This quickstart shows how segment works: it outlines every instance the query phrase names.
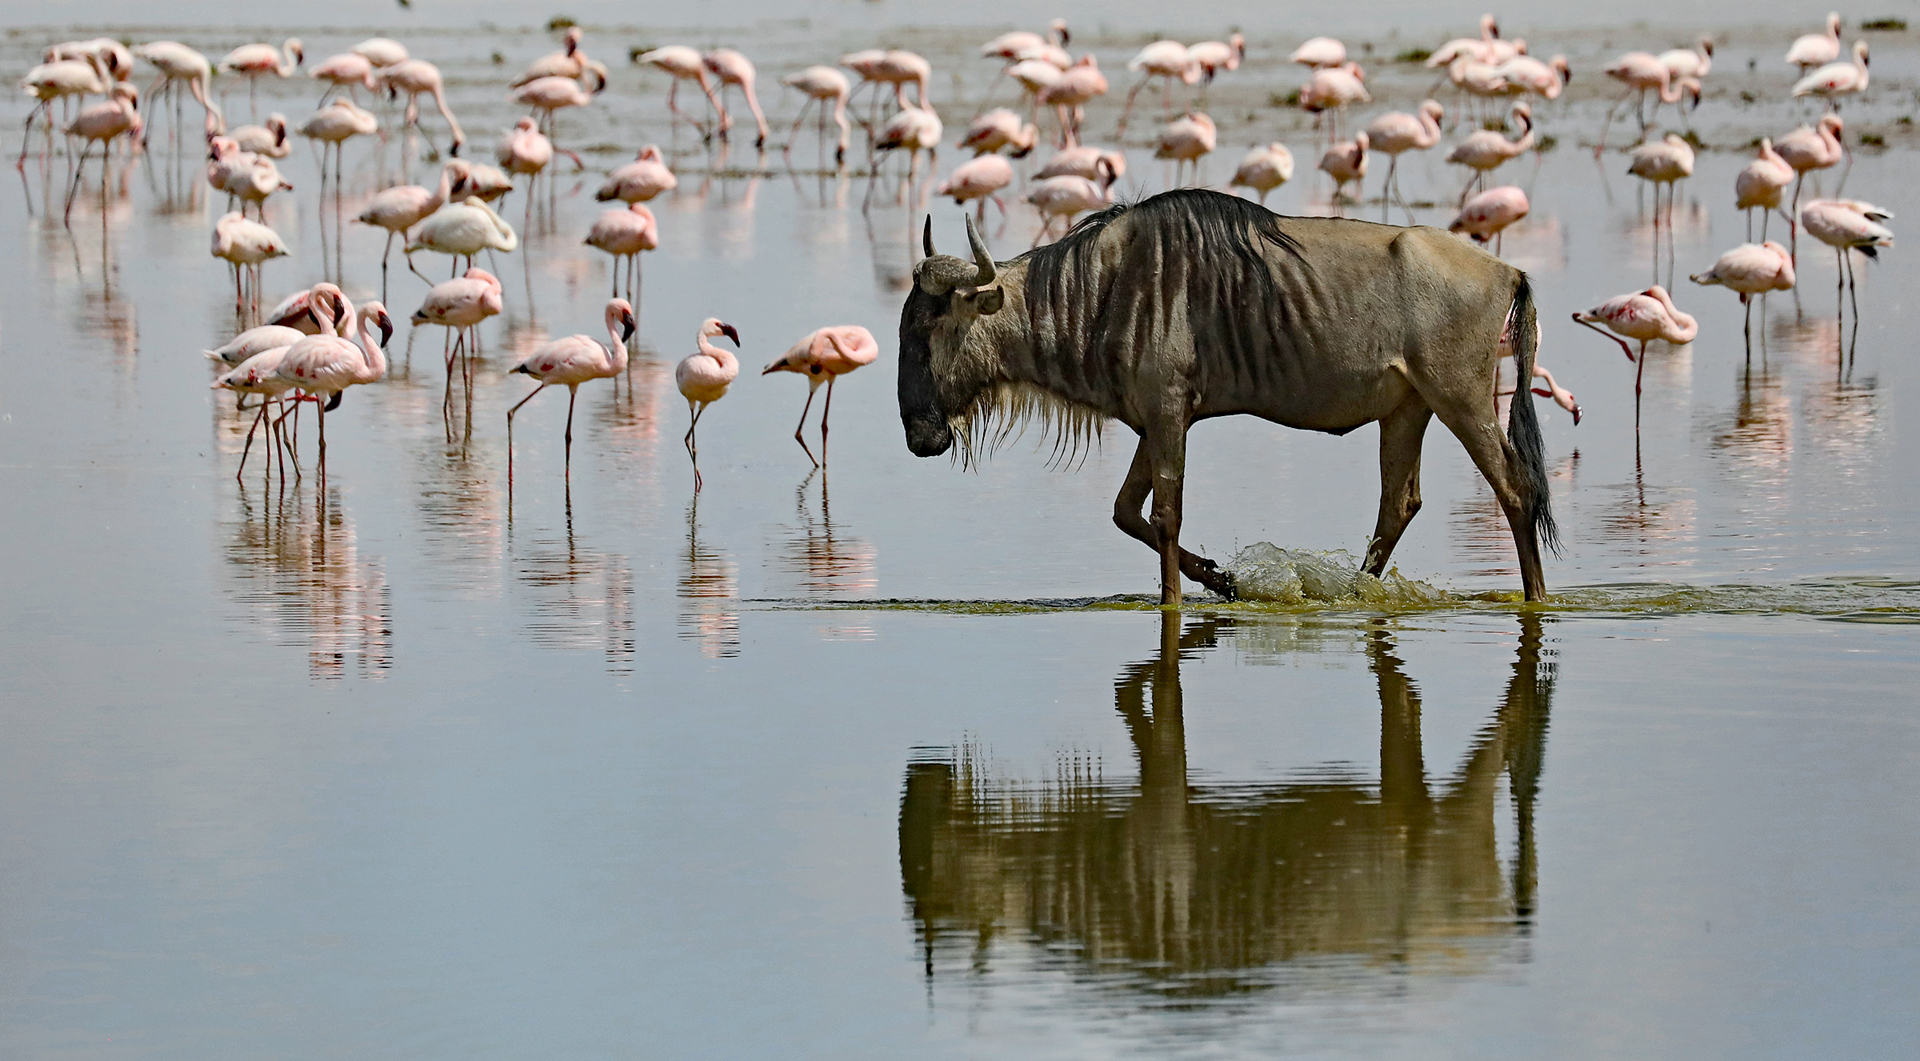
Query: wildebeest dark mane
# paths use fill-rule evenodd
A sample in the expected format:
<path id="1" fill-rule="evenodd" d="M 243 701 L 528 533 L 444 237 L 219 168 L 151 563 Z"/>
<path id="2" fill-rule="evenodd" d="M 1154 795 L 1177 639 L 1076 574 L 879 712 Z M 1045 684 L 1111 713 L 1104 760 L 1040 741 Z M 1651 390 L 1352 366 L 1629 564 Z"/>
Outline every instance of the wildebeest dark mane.
<path id="1" fill-rule="evenodd" d="M 1308 268 L 1297 241 L 1281 229 L 1279 216 L 1250 200 L 1207 190 L 1187 189 L 1164 193 L 1139 202 L 1117 204 L 1081 221 L 1058 242 L 1027 252 L 1024 293 L 1038 364 L 1059 370 L 1061 378 L 1040 381 L 1040 386 L 1062 399 L 1109 408 L 1120 387 L 1107 371 L 1122 364 L 1120 356 L 1154 345 L 1173 305 L 1185 302 L 1189 323 L 1207 346 L 1237 360 L 1243 354 L 1250 328 L 1278 334 L 1288 307 L 1285 299 L 1276 298 L 1270 247 L 1283 250 L 1304 269 Z M 1101 260 L 1103 234 L 1125 217 L 1134 243 L 1120 260 Z"/>

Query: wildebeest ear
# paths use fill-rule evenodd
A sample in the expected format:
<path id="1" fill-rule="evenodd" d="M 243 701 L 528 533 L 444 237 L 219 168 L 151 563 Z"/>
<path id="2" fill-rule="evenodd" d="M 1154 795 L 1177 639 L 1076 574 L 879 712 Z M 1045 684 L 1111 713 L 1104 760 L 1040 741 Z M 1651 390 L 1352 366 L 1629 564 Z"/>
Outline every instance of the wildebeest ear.
<path id="1" fill-rule="evenodd" d="M 971 300 L 978 313 L 982 315 L 991 315 L 997 312 L 1004 306 L 1004 293 L 1002 289 L 995 287 L 978 291 L 971 296 Z"/>

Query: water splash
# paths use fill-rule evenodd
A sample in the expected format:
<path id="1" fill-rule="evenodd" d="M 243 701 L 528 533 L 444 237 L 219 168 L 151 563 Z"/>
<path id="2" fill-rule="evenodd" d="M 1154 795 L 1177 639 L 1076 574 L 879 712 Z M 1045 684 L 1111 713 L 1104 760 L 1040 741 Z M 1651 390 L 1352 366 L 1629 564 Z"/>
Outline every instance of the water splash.
<path id="1" fill-rule="evenodd" d="M 1429 584 L 1404 577 L 1394 568 L 1380 578 L 1362 571 L 1358 559 L 1344 550 L 1322 551 L 1284 549 L 1264 541 L 1239 550 L 1225 565 L 1242 599 L 1289 605 L 1314 604 L 1341 604 L 1380 608 L 1437 606 L 1457 602 L 1456 596 Z"/>

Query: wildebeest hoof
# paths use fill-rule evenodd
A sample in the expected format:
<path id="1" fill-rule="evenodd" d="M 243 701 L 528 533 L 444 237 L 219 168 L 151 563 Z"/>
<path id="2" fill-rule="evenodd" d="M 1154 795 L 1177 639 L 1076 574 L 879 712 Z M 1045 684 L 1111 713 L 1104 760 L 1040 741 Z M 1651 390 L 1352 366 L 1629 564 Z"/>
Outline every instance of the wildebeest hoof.
<path id="1" fill-rule="evenodd" d="M 1226 600 L 1232 601 L 1237 599 L 1237 589 L 1232 574 L 1219 566 L 1215 560 L 1208 558 L 1196 558 L 1194 565 L 1196 569 L 1188 575 Z"/>

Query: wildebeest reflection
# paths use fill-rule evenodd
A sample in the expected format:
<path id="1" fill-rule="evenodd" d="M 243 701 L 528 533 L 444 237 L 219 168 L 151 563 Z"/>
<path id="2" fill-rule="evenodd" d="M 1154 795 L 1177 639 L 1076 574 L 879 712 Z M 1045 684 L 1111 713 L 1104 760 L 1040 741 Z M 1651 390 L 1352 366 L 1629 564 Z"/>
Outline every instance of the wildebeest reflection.
<path id="1" fill-rule="evenodd" d="M 1432 786 L 1422 756 L 1418 687 L 1406 677 L 1386 629 L 1372 631 L 1367 650 L 1381 702 L 1381 775 L 1377 787 L 1359 778 L 1321 772 L 1308 780 L 1264 785 L 1189 784 L 1181 700 L 1180 659 L 1213 647 L 1234 620 L 1214 617 L 1179 630 L 1179 617 L 1168 614 L 1158 655 L 1122 671 L 1114 697 L 1139 759 L 1139 786 L 1111 786 L 1074 769 L 1050 785 L 1027 788 L 991 783 L 970 753 L 908 766 L 900 823 L 902 876 L 931 978 L 942 955 L 959 949 L 979 969 L 996 934 L 1019 934 L 1049 949 L 1069 949 L 1106 975 L 1129 969 L 1155 990 L 1183 996 L 1225 995 L 1265 983 L 1318 983 L 1334 958 L 1392 971 L 1476 973 L 1510 956 L 1530 924 L 1535 882 L 1532 820 L 1553 679 L 1540 662 L 1540 619 L 1525 615 L 1507 693 L 1451 778 Z M 1495 797 L 1505 772 L 1517 817 L 1517 852 L 1504 869 L 1496 840 Z"/>

